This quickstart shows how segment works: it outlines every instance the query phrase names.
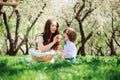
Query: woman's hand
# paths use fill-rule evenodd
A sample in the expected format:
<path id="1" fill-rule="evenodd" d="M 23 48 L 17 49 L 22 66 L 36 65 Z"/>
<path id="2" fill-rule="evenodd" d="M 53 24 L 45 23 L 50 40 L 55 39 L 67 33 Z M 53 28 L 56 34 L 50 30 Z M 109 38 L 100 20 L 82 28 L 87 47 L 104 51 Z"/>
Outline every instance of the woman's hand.
<path id="1" fill-rule="evenodd" d="M 61 38 L 61 35 L 57 35 L 57 40 L 56 38 L 57 42 L 60 42 Z"/>
<path id="2" fill-rule="evenodd" d="M 62 35 L 56 35 L 54 38 L 53 42 L 60 42 L 61 36 Z"/>

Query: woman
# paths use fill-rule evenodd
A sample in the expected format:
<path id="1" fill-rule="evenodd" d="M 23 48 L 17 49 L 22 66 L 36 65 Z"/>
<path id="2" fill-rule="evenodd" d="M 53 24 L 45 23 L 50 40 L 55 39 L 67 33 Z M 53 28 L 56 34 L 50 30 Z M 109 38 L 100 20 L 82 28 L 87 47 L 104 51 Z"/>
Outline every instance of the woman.
<path id="1" fill-rule="evenodd" d="M 54 50 L 58 50 L 59 48 L 59 41 L 60 41 L 59 37 L 58 33 L 59 35 L 58 29 L 59 25 L 56 21 L 52 19 L 48 19 L 45 24 L 44 28 L 44 32 L 38 35 L 36 40 L 37 44 L 37 51 L 38 53 L 49 52 L 52 48 Z M 34 60 L 41 61 L 48 61 L 52 59 L 54 55 L 55 54 L 49 54 L 43 57 L 39 57 L 32 55 L 32 59 Z"/>

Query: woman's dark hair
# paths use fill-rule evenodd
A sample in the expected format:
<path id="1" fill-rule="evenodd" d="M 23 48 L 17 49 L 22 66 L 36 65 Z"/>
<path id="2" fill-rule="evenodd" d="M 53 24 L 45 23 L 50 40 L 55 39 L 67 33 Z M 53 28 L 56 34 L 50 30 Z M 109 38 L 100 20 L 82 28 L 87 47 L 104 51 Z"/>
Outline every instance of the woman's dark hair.
<path id="1" fill-rule="evenodd" d="M 50 28 L 50 27 L 52 23 L 52 21 L 55 21 L 52 19 L 48 19 L 45 24 L 44 28 L 44 32 L 42 33 L 43 35 L 43 40 L 44 40 L 43 44 L 46 45 L 53 41 L 53 38 L 60 33 L 58 31 L 59 25 L 56 21 L 57 25 L 56 28 L 57 26 L 57 28 L 55 32 L 56 33 L 51 33 Z M 53 45 L 52 48 L 53 49 L 57 47 L 58 47 L 59 43 L 57 41 L 56 44 Z"/>

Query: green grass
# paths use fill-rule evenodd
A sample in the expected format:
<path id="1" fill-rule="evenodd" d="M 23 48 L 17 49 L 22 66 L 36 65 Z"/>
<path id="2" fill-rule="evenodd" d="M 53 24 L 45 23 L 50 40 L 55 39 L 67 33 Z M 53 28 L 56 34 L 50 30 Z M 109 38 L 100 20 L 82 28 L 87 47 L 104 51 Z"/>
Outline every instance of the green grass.
<path id="1" fill-rule="evenodd" d="M 105 56 L 107 57 L 92 56 L 80 57 L 82 56 L 77 57 L 77 61 L 74 63 L 64 60 L 56 59 L 55 63 L 45 62 L 27 62 L 26 59 L 30 56 L 14 56 L 16 57 L 4 56 L 0 55 L 0 80 L 120 80 L 120 57 L 113 57 Z"/>

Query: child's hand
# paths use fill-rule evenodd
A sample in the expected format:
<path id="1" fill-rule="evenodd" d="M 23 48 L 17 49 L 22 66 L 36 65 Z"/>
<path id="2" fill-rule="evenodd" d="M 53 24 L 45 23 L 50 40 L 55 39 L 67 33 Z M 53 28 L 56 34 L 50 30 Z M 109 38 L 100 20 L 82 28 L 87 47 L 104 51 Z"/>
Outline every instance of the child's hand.
<path id="1" fill-rule="evenodd" d="M 57 56 L 61 59 L 64 57 L 61 55 Z"/>
<path id="2" fill-rule="evenodd" d="M 69 54 L 65 54 L 64 57 L 66 58 L 70 58 L 73 57 Z"/>

